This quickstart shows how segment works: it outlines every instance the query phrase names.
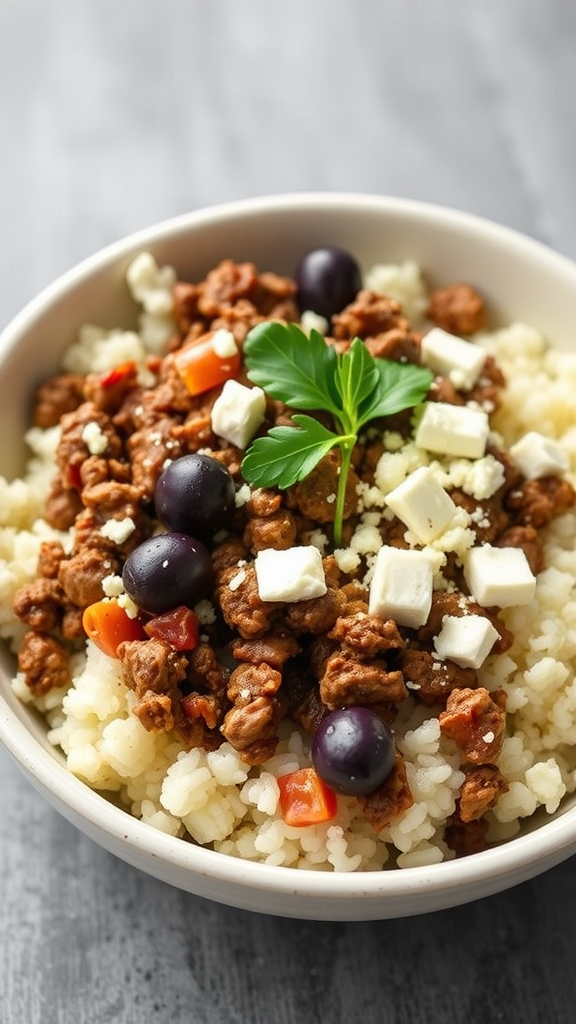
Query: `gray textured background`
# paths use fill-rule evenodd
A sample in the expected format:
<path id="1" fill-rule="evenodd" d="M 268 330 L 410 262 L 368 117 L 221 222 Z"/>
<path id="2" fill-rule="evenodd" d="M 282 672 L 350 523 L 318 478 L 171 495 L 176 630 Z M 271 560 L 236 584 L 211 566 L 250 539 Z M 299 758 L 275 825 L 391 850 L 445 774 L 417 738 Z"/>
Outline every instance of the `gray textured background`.
<path id="1" fill-rule="evenodd" d="M 388 193 L 429 200 L 479 213 L 519 228 L 576 258 L 576 136 L 574 126 L 576 7 L 571 0 L 292 0 L 288 5 L 262 0 L 0 0 L 0 325 L 43 285 L 105 243 L 165 217 L 218 201 L 274 192 L 322 189 Z M 351 925 L 281 921 L 220 907 L 178 892 L 123 865 L 79 834 L 44 803 L 0 750 L 0 1024 L 141 1024 L 149 1021 L 204 1024 L 414 1023 L 570 1022 L 575 1019 L 576 880 L 573 861 L 517 889 L 469 907 L 411 920 Z"/>

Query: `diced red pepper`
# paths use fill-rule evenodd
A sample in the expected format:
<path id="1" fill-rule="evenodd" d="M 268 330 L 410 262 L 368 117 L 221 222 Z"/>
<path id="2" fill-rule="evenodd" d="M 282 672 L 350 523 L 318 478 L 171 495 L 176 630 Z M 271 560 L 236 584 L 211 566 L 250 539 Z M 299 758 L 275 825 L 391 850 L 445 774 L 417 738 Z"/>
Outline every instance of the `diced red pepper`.
<path id="1" fill-rule="evenodd" d="M 127 361 L 118 365 L 112 369 L 101 374 L 99 379 L 100 385 L 104 388 L 110 388 L 122 381 L 130 378 L 135 377 L 137 368 L 135 361 Z"/>
<path id="2" fill-rule="evenodd" d="M 199 625 L 197 615 L 190 609 L 183 605 L 148 620 L 144 626 L 144 630 L 149 637 L 160 639 L 175 650 L 181 651 L 192 650 L 198 645 L 199 635 Z"/>
<path id="3" fill-rule="evenodd" d="M 118 603 L 117 599 L 104 599 L 90 605 L 84 610 L 82 622 L 87 636 L 105 653 L 113 657 L 117 657 L 117 650 L 120 642 L 146 639 L 142 622 L 138 617 L 130 618 L 126 612 Z"/>
<path id="4" fill-rule="evenodd" d="M 218 354 L 213 345 L 213 336 L 206 339 L 199 339 L 185 345 L 174 353 L 174 361 L 177 369 L 187 389 L 191 395 L 201 394 L 222 384 L 227 380 L 238 377 L 241 364 L 241 358 L 239 350 L 232 354 L 223 356 Z"/>
<path id="5" fill-rule="evenodd" d="M 281 776 L 277 779 L 280 792 L 280 807 L 283 819 L 290 826 L 303 827 L 332 820 L 337 814 L 337 796 L 323 781 L 317 774 L 313 767 L 300 769 L 295 772 Z"/>

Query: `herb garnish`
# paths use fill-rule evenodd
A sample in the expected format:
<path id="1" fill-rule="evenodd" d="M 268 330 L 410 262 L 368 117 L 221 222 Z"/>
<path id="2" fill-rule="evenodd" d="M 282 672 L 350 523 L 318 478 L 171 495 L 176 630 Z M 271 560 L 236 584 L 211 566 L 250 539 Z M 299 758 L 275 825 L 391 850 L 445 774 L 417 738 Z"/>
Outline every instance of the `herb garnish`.
<path id="1" fill-rule="evenodd" d="M 335 431 L 328 429 L 312 416 L 295 414 L 293 418 L 294 426 L 273 427 L 265 437 L 257 438 L 249 448 L 242 463 L 242 474 L 247 481 L 257 486 L 286 488 L 305 478 L 333 447 L 340 447 L 341 462 L 334 518 L 334 544 L 341 546 L 346 485 L 353 449 L 362 426 L 376 418 L 389 416 L 416 405 L 424 399 L 433 379 L 432 372 L 420 366 L 372 357 L 361 339 L 355 338 L 347 352 L 339 353 L 314 329 L 307 335 L 297 324 L 267 321 L 260 324 L 251 330 L 244 344 L 244 361 L 249 379 L 274 398 L 297 410 L 306 410 L 331 414 Z"/>

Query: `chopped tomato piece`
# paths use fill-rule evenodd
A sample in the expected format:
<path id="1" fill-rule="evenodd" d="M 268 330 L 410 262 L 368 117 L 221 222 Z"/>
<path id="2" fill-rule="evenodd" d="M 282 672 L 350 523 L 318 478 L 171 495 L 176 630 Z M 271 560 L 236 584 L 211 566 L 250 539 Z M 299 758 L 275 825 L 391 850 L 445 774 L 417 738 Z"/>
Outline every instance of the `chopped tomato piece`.
<path id="1" fill-rule="evenodd" d="M 183 605 L 150 619 L 145 625 L 144 629 L 147 635 L 161 640 L 174 649 L 180 651 L 192 650 L 197 646 L 199 637 L 199 625 L 197 615 L 190 609 Z"/>
<path id="2" fill-rule="evenodd" d="M 277 779 L 280 792 L 280 807 L 283 819 L 288 825 L 302 827 L 332 820 L 337 812 L 337 796 L 320 778 L 313 768 L 304 768 L 295 772 L 286 774 Z"/>
<path id="3" fill-rule="evenodd" d="M 137 368 L 135 361 L 127 361 L 118 365 L 112 369 L 100 375 L 100 383 L 102 387 L 107 388 L 114 386 L 121 381 L 135 376 Z"/>
<path id="4" fill-rule="evenodd" d="M 227 380 L 237 377 L 240 369 L 241 361 L 240 352 L 237 350 L 231 354 L 220 354 L 214 345 L 212 336 L 206 339 L 199 339 L 185 345 L 174 353 L 175 365 L 188 391 L 193 395 L 201 394 L 223 383 Z"/>
<path id="5" fill-rule="evenodd" d="M 113 657 L 117 657 L 117 650 L 120 643 L 124 641 L 141 640 L 146 639 L 142 623 L 139 618 L 130 618 L 126 612 L 119 604 L 116 599 L 104 599 L 90 605 L 84 610 L 82 622 L 87 636 L 105 653 Z"/>

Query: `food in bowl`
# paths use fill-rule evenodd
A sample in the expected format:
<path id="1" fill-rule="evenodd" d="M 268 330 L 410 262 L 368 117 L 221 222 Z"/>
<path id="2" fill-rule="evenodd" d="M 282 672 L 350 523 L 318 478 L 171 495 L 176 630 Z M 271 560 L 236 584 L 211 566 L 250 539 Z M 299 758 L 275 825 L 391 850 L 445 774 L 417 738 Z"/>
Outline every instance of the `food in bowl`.
<path id="1" fill-rule="evenodd" d="M 62 372 L 39 389 L 28 439 L 34 454 L 26 479 L 5 485 L 5 574 L 11 581 L 15 611 L 2 626 L 20 655 L 14 690 L 43 713 L 71 771 L 99 791 L 114 793 L 134 815 L 167 832 L 234 856 L 278 865 L 349 871 L 432 864 L 510 838 L 539 806 L 552 814 L 575 784 L 572 621 L 574 501 L 570 470 L 575 422 L 568 395 L 573 359 L 549 348 L 535 330 L 520 325 L 489 332 L 482 299 L 470 284 L 447 284 L 429 294 L 416 264 L 375 266 L 353 294 L 342 294 L 358 272 L 353 255 L 330 251 L 310 271 L 310 253 L 291 279 L 225 259 L 200 282 L 183 282 L 143 252 L 129 268 L 128 283 L 143 310 L 139 333 L 86 327 L 64 357 Z M 326 307 L 326 266 L 335 268 L 338 286 Z"/>

